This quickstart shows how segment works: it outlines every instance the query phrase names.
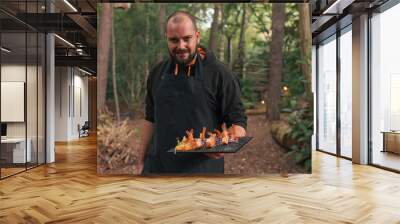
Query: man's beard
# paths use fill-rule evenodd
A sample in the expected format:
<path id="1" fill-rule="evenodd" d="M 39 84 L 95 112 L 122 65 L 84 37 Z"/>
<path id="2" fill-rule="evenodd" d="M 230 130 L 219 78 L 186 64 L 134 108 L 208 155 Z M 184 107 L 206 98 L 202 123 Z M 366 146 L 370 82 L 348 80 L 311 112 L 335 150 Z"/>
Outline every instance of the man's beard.
<path id="1" fill-rule="evenodd" d="M 184 49 L 186 50 L 177 50 L 171 53 L 170 51 L 170 55 L 174 60 L 174 61 L 181 65 L 185 65 L 190 63 L 195 57 L 195 56 L 197 53 L 197 45 L 193 53 L 190 53 L 190 50 Z M 177 54 L 179 53 L 189 53 L 189 54 L 188 58 L 183 60 L 178 58 Z"/>

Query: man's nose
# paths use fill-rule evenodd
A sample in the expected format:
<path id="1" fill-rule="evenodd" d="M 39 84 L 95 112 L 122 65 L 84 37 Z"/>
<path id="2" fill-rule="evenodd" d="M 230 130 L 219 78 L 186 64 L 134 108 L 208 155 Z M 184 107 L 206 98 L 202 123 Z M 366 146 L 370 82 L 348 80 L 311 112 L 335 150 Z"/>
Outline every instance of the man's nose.
<path id="1" fill-rule="evenodd" d="M 184 49 L 185 47 L 185 41 L 181 39 L 180 41 L 179 39 L 178 48 L 179 49 Z"/>

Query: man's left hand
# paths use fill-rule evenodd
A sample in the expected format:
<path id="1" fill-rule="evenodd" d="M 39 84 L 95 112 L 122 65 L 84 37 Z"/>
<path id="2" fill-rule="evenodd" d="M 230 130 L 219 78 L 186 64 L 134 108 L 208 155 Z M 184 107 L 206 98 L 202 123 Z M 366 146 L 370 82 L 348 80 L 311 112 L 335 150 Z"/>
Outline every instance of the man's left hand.
<path id="1" fill-rule="evenodd" d="M 205 155 L 212 159 L 218 159 L 224 157 L 224 153 L 205 153 Z"/>
<path id="2" fill-rule="evenodd" d="M 242 127 L 238 125 L 233 124 L 228 130 L 229 133 L 235 133 L 233 134 L 237 137 L 242 137 L 246 136 L 246 130 Z"/>
<path id="3" fill-rule="evenodd" d="M 233 133 L 235 133 L 235 136 L 239 137 L 243 137 L 246 136 L 246 132 L 244 128 L 238 125 L 234 125 L 234 123 L 228 130 L 228 132 Z M 218 159 L 224 157 L 224 153 L 205 153 L 205 155 L 212 159 Z"/>

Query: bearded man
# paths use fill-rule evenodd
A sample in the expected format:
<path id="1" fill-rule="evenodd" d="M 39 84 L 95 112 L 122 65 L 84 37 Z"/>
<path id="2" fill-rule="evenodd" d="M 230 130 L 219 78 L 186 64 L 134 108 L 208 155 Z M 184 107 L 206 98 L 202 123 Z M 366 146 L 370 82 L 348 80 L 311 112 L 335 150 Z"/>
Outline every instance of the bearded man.
<path id="1" fill-rule="evenodd" d="M 177 11 L 170 15 L 166 22 L 166 31 L 165 35 L 167 42 L 169 57 L 155 66 L 151 71 L 147 83 L 147 87 L 145 120 L 141 130 L 141 138 L 137 174 L 157 173 L 155 174 L 170 173 L 199 174 L 224 173 L 224 162 L 223 153 L 170 153 L 166 151 L 176 146 L 177 138 L 182 138 L 187 130 L 194 129 L 194 136 L 198 136 L 204 126 L 208 130 L 221 129 L 221 124 L 226 123 L 229 132 L 234 132 L 236 136 L 241 137 L 246 135 L 247 118 L 244 112 L 244 108 L 240 98 L 240 91 L 239 82 L 232 72 L 209 51 L 200 45 L 200 33 L 197 27 L 195 17 L 185 11 Z"/>

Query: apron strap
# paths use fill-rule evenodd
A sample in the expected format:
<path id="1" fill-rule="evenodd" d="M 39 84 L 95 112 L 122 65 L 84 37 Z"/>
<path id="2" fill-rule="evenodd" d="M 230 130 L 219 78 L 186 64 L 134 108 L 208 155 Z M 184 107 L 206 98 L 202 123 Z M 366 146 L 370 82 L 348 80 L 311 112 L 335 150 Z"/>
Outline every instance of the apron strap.
<path id="1" fill-rule="evenodd" d="M 198 53 L 197 52 L 195 67 L 195 79 L 200 80 L 204 80 L 203 68 L 202 61 L 201 57 L 197 56 L 200 54 Z M 163 63 L 163 64 L 161 68 L 161 79 L 163 79 L 163 76 L 167 75 L 171 75 L 167 72 L 171 66 L 172 62 L 170 58 Z M 188 69 L 190 69 L 189 67 Z"/>

